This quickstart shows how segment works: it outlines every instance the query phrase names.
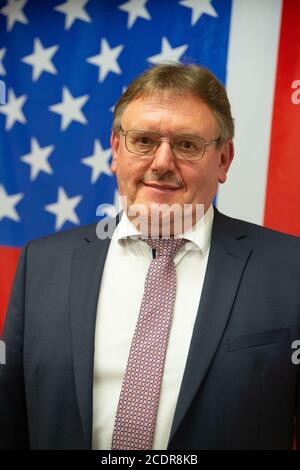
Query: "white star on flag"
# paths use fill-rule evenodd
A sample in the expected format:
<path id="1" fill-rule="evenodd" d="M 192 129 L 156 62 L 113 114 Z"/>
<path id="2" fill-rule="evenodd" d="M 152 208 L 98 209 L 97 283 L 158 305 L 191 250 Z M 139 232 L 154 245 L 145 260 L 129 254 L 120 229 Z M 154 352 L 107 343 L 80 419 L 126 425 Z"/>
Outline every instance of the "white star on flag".
<path id="1" fill-rule="evenodd" d="M 183 0 L 179 2 L 179 4 L 185 7 L 192 9 L 192 14 L 191 25 L 194 26 L 199 19 L 202 15 L 202 14 L 206 14 L 214 17 L 218 17 L 218 15 L 215 9 L 211 4 L 211 0 Z"/>
<path id="2" fill-rule="evenodd" d="M 94 145 L 94 154 L 91 156 L 82 159 L 81 162 L 86 165 L 92 168 L 91 183 L 95 183 L 99 177 L 102 172 L 103 172 L 110 176 L 112 175 L 108 161 L 111 155 L 111 148 L 104 150 L 99 140 L 95 140 Z"/>
<path id="3" fill-rule="evenodd" d="M 6 52 L 6 48 L 2 48 L 1 50 L 0 48 L 0 75 L 4 76 L 6 75 L 6 71 L 2 62 Z"/>
<path id="4" fill-rule="evenodd" d="M 31 152 L 21 157 L 21 161 L 22 161 L 30 165 L 31 167 L 30 179 L 33 181 L 37 178 L 38 174 L 42 171 L 48 174 L 53 174 L 53 171 L 51 167 L 48 162 L 48 158 L 54 149 L 53 145 L 41 148 L 36 138 L 31 138 Z"/>
<path id="5" fill-rule="evenodd" d="M 139 17 L 143 18 L 147 20 L 151 20 L 151 17 L 148 11 L 145 7 L 145 3 L 146 4 L 148 0 L 130 0 L 125 3 L 118 6 L 119 9 L 128 13 L 128 15 L 127 28 L 130 29 L 133 25 L 137 19 Z"/>
<path id="6" fill-rule="evenodd" d="M 70 92 L 67 87 L 63 87 L 63 93 L 62 102 L 49 107 L 50 111 L 54 112 L 61 115 L 61 130 L 65 130 L 73 120 L 83 124 L 87 124 L 87 120 L 83 113 L 82 113 L 81 109 L 85 104 L 89 98 L 89 95 L 84 95 L 80 97 L 74 98 Z"/>
<path id="7" fill-rule="evenodd" d="M 32 66 L 32 80 L 37 81 L 43 71 L 48 72 L 55 75 L 57 71 L 51 60 L 54 54 L 55 54 L 59 47 L 58 45 L 53 46 L 48 48 L 44 48 L 38 37 L 34 41 L 34 48 L 33 53 L 22 58 L 22 62 L 23 62 Z"/>
<path id="8" fill-rule="evenodd" d="M 20 218 L 15 208 L 15 207 L 24 196 L 24 194 L 20 193 L 12 195 L 9 196 L 6 191 L 4 186 L 0 184 L 0 221 L 5 217 L 6 217 L 14 221 L 19 222 Z"/>
<path id="9" fill-rule="evenodd" d="M 76 19 L 81 20 L 87 22 L 92 22 L 91 18 L 86 11 L 84 7 L 88 2 L 90 0 L 67 0 L 66 2 L 55 7 L 54 9 L 66 15 L 65 22 L 65 29 L 70 29 L 72 25 Z"/>
<path id="10" fill-rule="evenodd" d="M 6 122 L 5 129 L 10 130 L 17 121 L 23 124 L 27 122 L 22 110 L 22 108 L 28 96 L 24 95 L 20 96 L 17 98 L 14 93 L 13 89 L 8 89 L 8 99 L 6 104 L 0 106 L 0 113 L 6 115 Z"/>
<path id="11" fill-rule="evenodd" d="M 19 22 L 24 24 L 28 24 L 28 20 L 24 13 L 23 14 L 23 9 L 26 4 L 28 0 L 8 0 L 7 4 L 0 10 L 0 14 L 1 13 L 7 17 L 7 30 L 10 31 L 13 27 L 15 22 Z"/>
<path id="12" fill-rule="evenodd" d="M 79 219 L 75 211 L 75 209 L 82 199 L 82 196 L 68 197 L 63 187 L 58 187 L 58 202 L 51 204 L 45 206 L 45 210 L 55 215 L 56 217 L 55 230 L 59 230 L 63 226 L 66 221 L 68 221 L 77 225 L 80 223 Z"/>
<path id="13" fill-rule="evenodd" d="M 174 48 L 173 49 L 166 37 L 162 37 L 162 44 L 161 53 L 150 57 L 147 59 L 150 63 L 155 64 L 163 63 L 165 62 L 172 61 L 179 62 L 180 59 L 188 47 L 188 45 L 184 45 Z"/>
<path id="14" fill-rule="evenodd" d="M 99 73 L 98 80 L 102 82 L 110 71 L 117 74 L 121 74 L 121 70 L 118 64 L 117 60 L 122 51 L 124 47 L 123 45 L 116 46 L 115 48 L 110 48 L 109 44 L 105 38 L 102 38 L 100 46 L 100 54 L 87 58 L 87 62 L 99 67 Z"/>

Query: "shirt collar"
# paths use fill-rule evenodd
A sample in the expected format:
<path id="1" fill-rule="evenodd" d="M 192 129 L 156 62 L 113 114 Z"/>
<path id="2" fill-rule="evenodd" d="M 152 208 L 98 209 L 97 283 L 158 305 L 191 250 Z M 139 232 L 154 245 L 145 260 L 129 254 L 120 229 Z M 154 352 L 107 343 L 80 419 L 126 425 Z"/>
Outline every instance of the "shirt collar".
<path id="1" fill-rule="evenodd" d="M 206 253 L 210 244 L 212 228 L 214 216 L 214 212 L 212 203 L 204 215 L 194 226 L 177 237 L 186 239 L 191 243 L 186 243 L 185 248 L 187 250 L 201 250 L 203 257 Z M 123 210 L 120 222 L 119 222 L 114 233 L 114 237 L 120 244 L 127 239 L 138 239 L 142 233 L 136 229 L 136 228 L 129 220 L 126 213 Z"/>

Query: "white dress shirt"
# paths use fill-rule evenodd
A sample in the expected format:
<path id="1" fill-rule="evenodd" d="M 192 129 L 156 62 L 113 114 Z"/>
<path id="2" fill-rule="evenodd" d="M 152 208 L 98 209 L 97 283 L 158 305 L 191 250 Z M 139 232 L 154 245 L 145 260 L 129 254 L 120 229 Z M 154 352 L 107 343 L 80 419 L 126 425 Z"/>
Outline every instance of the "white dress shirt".
<path id="1" fill-rule="evenodd" d="M 124 212 L 113 235 L 108 252 L 103 274 L 99 295 L 96 324 L 95 341 L 93 397 L 93 449 L 110 449 L 114 424 L 123 378 L 126 368 L 131 344 L 140 309 L 147 270 L 152 259 L 152 250 L 144 241 L 130 238 L 139 233 Z M 179 392 L 185 367 L 203 285 L 209 252 L 214 211 L 211 205 L 203 218 L 198 221 L 193 230 L 187 231 L 181 236 L 189 240 L 174 256 L 177 278 L 177 288 L 173 319 L 166 356 L 153 444 L 154 450 L 165 450 L 167 447 Z"/>

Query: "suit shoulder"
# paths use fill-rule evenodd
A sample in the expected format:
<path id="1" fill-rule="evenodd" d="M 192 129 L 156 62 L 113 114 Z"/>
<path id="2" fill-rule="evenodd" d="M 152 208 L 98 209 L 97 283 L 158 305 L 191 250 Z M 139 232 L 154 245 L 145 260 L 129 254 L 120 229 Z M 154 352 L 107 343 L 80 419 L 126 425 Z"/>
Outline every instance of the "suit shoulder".
<path id="1" fill-rule="evenodd" d="M 300 237 L 292 235 L 261 226 L 257 224 L 249 222 L 239 219 L 227 216 L 218 212 L 217 217 L 220 217 L 221 221 L 232 229 L 234 229 L 235 233 L 240 233 L 240 236 L 246 235 L 248 239 L 253 241 L 257 245 L 261 245 L 267 249 L 277 247 L 277 248 L 284 247 L 289 247 L 293 250 L 300 250 Z"/>
<path id="2" fill-rule="evenodd" d="M 68 246 L 72 249 L 86 240 L 90 241 L 91 240 L 96 237 L 96 229 L 97 223 L 86 225 L 79 227 L 70 229 L 38 238 L 33 240 L 28 243 L 31 249 L 42 249 L 46 248 L 49 249 L 53 248 L 62 249 L 66 249 Z"/>

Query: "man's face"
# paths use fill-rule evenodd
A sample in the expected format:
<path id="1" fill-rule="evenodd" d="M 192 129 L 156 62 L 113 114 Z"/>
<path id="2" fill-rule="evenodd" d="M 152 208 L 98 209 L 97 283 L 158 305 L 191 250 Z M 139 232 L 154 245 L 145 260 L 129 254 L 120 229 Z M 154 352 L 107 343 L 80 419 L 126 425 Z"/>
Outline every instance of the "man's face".
<path id="1" fill-rule="evenodd" d="M 205 212 L 216 194 L 218 182 L 223 183 L 226 179 L 226 175 L 233 157 L 233 147 L 232 142 L 223 143 L 219 149 L 215 144 L 207 146 L 205 153 L 201 160 L 191 162 L 174 158 L 168 142 L 163 141 L 152 157 L 135 155 L 126 149 L 124 135 L 117 135 L 113 132 L 111 137 L 112 155 L 112 172 L 116 174 L 120 196 L 127 196 L 127 207 L 136 204 L 143 204 L 149 209 L 152 203 L 169 205 L 178 204 L 203 204 Z M 219 130 L 213 113 L 207 105 L 192 95 L 173 97 L 168 98 L 157 93 L 150 97 L 137 99 L 128 105 L 122 117 L 121 124 L 124 131 L 135 129 L 160 132 L 164 136 L 168 137 L 178 134 L 194 134 L 204 138 L 207 142 L 219 138 Z"/>

